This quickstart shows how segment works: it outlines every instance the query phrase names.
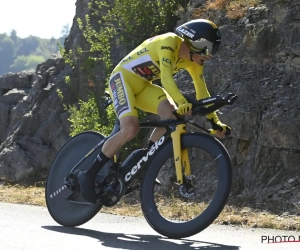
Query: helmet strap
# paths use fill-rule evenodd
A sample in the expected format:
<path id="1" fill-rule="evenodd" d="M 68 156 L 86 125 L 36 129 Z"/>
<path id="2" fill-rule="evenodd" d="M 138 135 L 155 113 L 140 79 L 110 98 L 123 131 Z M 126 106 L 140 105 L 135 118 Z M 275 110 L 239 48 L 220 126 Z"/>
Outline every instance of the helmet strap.
<path id="1" fill-rule="evenodd" d="M 192 57 L 193 57 L 194 52 L 190 50 L 190 60 L 193 62 L 194 61 Z"/>

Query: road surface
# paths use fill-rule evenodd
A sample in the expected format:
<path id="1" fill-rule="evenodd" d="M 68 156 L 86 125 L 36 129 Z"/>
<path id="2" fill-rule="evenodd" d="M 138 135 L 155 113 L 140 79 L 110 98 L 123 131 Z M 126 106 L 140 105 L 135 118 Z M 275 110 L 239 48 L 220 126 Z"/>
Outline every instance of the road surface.
<path id="1" fill-rule="evenodd" d="M 174 240 L 168 239 L 156 233 L 146 222 L 143 218 L 119 216 L 99 213 L 93 219 L 79 227 L 73 228 L 67 228 L 59 225 L 53 220 L 45 207 L 23 205 L 4 203 L 0 203 L 0 249 L 7 250 L 46 250 L 61 249 L 76 250 L 105 249 L 154 250 L 247 250 L 278 250 L 296 250 L 300 250 L 300 242 L 295 242 L 277 243 L 269 244 L 273 241 L 294 240 L 299 240 L 300 232 L 259 229 L 237 227 L 216 225 L 212 225 L 197 235 L 181 240 Z"/>

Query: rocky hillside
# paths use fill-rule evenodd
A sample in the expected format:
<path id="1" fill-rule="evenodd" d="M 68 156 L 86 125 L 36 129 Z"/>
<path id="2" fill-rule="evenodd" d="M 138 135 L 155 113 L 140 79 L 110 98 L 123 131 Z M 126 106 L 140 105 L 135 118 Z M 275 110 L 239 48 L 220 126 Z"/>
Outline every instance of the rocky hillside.
<path id="1" fill-rule="evenodd" d="M 232 134 L 224 143 L 232 156 L 234 171 L 232 198 L 246 198 L 254 206 L 278 203 L 278 209 L 284 210 L 287 206 L 293 213 L 299 210 L 293 210 L 300 200 L 300 134 L 300 109 L 298 102 L 300 95 L 300 0 L 267 0 L 257 7 L 248 9 L 241 19 L 229 19 L 224 10 L 213 10 L 199 14 L 198 10 L 204 6 L 205 0 L 191 0 L 189 8 L 179 23 L 198 17 L 209 18 L 221 27 L 222 41 L 220 52 L 210 61 L 205 63 L 205 75 L 208 87 L 212 95 L 232 92 L 240 96 L 234 106 L 222 109 L 221 120 L 231 126 L 233 130 Z M 60 58 L 54 58 L 38 66 L 35 72 L 25 72 L 5 75 L 0 78 L 0 179 L 9 181 L 28 182 L 43 180 L 50 164 L 57 151 L 69 137 L 67 115 L 56 92 L 58 88 L 63 90 L 66 101 L 72 102 L 73 98 L 62 79 L 72 71 Z M 84 41 L 78 27 L 74 22 L 70 35 L 65 42 L 66 47 L 72 49 L 78 44 L 83 45 Z M 175 76 L 178 83 L 186 92 L 193 92 L 192 83 L 185 73 Z M 88 0 L 78 0 L 75 20 L 89 12 L 87 6 Z M 117 47 L 112 57 L 115 63 L 123 57 L 126 52 Z"/>
<path id="2" fill-rule="evenodd" d="M 206 13 L 206 17 L 210 17 L 214 21 L 221 26 L 222 42 L 220 51 L 212 61 L 206 63 L 205 76 L 209 90 L 213 94 L 224 94 L 228 92 L 232 92 L 240 96 L 234 106 L 222 109 L 221 120 L 232 126 L 233 130 L 232 136 L 224 142 L 233 158 L 234 170 L 234 181 L 232 193 L 235 197 L 253 198 L 258 206 L 274 202 L 283 212 L 289 204 L 291 209 L 296 207 L 300 199 L 299 193 L 300 147 L 300 108 L 297 102 L 300 96 L 300 1 L 291 1 L 269 0 L 254 8 L 249 8 L 243 18 L 236 20 L 228 19 L 225 12 L 218 12 Z M 196 9 L 205 1 L 191 1 L 192 7 L 185 17 L 184 21 L 191 19 L 195 13 Z M 184 75 L 178 77 L 179 82 L 186 82 L 189 78 Z M 299 213 L 298 208 L 294 212 Z"/>

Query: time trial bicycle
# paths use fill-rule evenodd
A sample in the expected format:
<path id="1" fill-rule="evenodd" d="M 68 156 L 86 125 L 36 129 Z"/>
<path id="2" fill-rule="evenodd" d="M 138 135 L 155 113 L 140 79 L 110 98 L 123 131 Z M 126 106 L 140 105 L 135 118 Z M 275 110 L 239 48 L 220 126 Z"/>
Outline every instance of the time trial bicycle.
<path id="1" fill-rule="evenodd" d="M 177 118 L 157 121 L 140 122 L 140 128 L 166 127 L 166 133 L 147 150 L 138 149 L 132 152 L 122 163 L 118 153 L 100 170 L 95 180 L 95 191 L 97 195 L 97 204 L 88 203 L 81 195 L 77 178 L 79 170 L 85 170 L 89 169 L 106 140 L 120 130 L 120 123 L 117 118 L 111 134 L 107 137 L 98 132 L 92 131 L 82 132 L 71 138 L 64 144 L 55 157 L 50 167 L 46 183 L 45 193 L 46 203 L 49 213 L 56 222 L 64 226 L 79 226 L 93 218 L 103 206 L 111 207 L 117 204 L 123 197 L 139 189 L 141 206 L 143 214 L 150 226 L 159 233 L 170 238 L 182 238 L 191 236 L 200 232 L 210 225 L 219 215 L 223 209 L 229 196 L 232 179 L 232 172 L 231 159 L 225 147 L 220 141 L 210 134 L 210 131 L 196 124 L 192 119 L 197 115 L 208 115 L 224 106 L 233 104 L 238 97 L 231 93 L 223 97 L 219 95 L 199 100 L 185 96 L 192 105 L 192 116 L 186 117 L 175 114 Z M 113 102 L 107 93 L 106 108 Z"/>

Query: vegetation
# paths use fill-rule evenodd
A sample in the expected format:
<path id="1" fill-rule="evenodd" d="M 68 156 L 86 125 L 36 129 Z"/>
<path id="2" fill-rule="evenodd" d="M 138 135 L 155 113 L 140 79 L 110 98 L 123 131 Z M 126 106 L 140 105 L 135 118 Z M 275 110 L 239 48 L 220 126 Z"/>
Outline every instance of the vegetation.
<path id="1" fill-rule="evenodd" d="M 50 39 L 42 39 L 38 37 L 32 36 L 22 39 L 17 36 L 17 32 L 14 30 L 8 35 L 5 33 L 0 35 L 0 76 L 10 72 L 19 72 L 25 70 L 34 70 L 38 64 L 43 62 L 47 59 L 51 57 L 51 54 L 56 54 L 59 50 L 57 43 L 63 44 L 64 40 L 64 35 L 58 40 L 54 38 Z"/>
<path id="2" fill-rule="evenodd" d="M 113 115 L 107 120 L 107 114 L 100 105 L 103 103 L 103 94 L 108 82 L 108 77 L 114 66 L 111 56 L 112 49 L 118 45 L 122 45 L 124 49 L 130 50 L 146 39 L 153 36 L 173 30 L 179 18 L 180 13 L 184 11 L 189 1 L 187 0 L 156 0 L 152 1 L 142 0 L 117 0 L 113 1 L 107 0 L 93 0 L 89 2 L 90 13 L 83 18 L 77 20 L 82 33 L 86 40 L 86 45 L 79 47 L 74 51 L 62 51 L 65 61 L 73 67 L 74 73 L 76 79 L 80 78 L 80 92 L 83 88 L 87 94 L 84 100 L 80 100 L 80 106 L 73 106 L 68 109 L 72 117 L 80 117 L 77 119 L 72 119 L 71 134 L 73 135 L 86 129 L 105 129 L 113 127 Z M 259 4 L 261 0 L 208 0 L 201 11 L 218 10 L 226 10 L 228 18 L 241 18 L 249 6 L 255 6 Z M 196 10 L 194 13 L 194 18 L 202 16 Z M 98 116 L 88 117 L 88 113 L 98 114 Z M 101 70 L 102 74 L 98 74 Z M 82 127 L 81 123 L 85 123 Z"/>
<path id="3" fill-rule="evenodd" d="M 70 113 L 71 129 L 71 136 L 86 130 L 100 130 L 103 134 L 108 134 L 114 124 L 115 116 L 110 109 L 106 113 L 101 104 L 103 101 L 104 92 L 108 85 L 108 78 L 114 66 L 111 56 L 113 48 L 117 45 L 122 45 L 126 51 L 133 48 L 149 37 L 164 33 L 173 30 L 179 17 L 178 14 L 187 4 L 188 0 L 156 0 L 152 1 L 144 0 L 117 0 L 113 1 L 107 0 L 100 1 L 96 0 L 92 0 L 89 4 L 90 14 L 85 15 L 84 19 L 77 19 L 78 23 L 83 35 L 86 40 L 86 45 L 79 47 L 74 51 L 70 51 L 62 50 L 61 52 L 66 63 L 70 64 L 73 68 L 75 77 L 68 79 L 71 89 L 75 82 L 80 77 L 80 91 L 79 104 L 67 107 L 68 112 Z M 130 142 L 127 148 L 130 151 L 141 145 L 140 142 L 146 133 L 141 133 L 138 137 Z M 145 113 L 141 111 L 140 118 L 145 117 Z M 79 96 L 76 92 L 74 96 Z M 81 95 L 84 91 L 85 95 Z"/>
<path id="4" fill-rule="evenodd" d="M 83 87 L 88 94 L 87 98 L 79 99 L 78 105 L 72 105 L 65 108 L 70 112 L 71 130 L 71 136 L 88 129 L 99 130 L 105 134 L 109 133 L 115 117 L 111 109 L 107 109 L 106 120 L 102 119 L 98 96 L 104 93 L 96 90 L 104 91 L 106 85 L 98 86 L 107 80 L 108 74 L 112 71 L 113 63 L 111 57 L 111 49 L 116 43 L 132 48 L 146 38 L 168 31 L 172 30 L 178 17 L 178 13 L 182 7 L 186 5 L 186 0 L 159 1 L 137 0 L 93 1 L 90 2 L 91 14 L 86 16 L 84 20 L 77 20 L 87 43 L 86 47 L 79 48 L 75 51 L 63 51 L 64 60 L 73 67 L 76 78 L 79 74 L 86 81 L 82 81 Z M 44 40 L 32 37 L 25 42 L 13 33 L 9 36 L 0 33 L 0 66 L 8 63 L 10 71 L 14 69 L 19 72 L 22 64 L 28 68 L 52 53 L 51 46 Z M 230 201 L 215 223 L 230 224 L 280 229 L 300 230 L 300 220 L 298 216 L 279 216 L 270 211 L 237 206 Z M 0 201 L 14 203 L 45 206 L 44 185 L 27 187 L 18 186 L 0 185 Z M 255 0 L 243 0 L 239 1 L 225 0 L 208 0 L 204 10 L 225 10 L 228 18 L 238 19 L 242 17 L 249 6 L 256 6 L 261 1 Z M 103 208 L 103 212 L 135 216 L 142 216 L 139 200 L 125 197 L 120 203 L 111 208 Z M 105 73 L 102 77 L 103 81 L 99 81 L 95 73 L 99 62 L 101 67 L 105 68 Z M 67 82 L 72 86 L 72 78 L 67 78 Z M 53 49 L 56 48 L 56 41 L 52 41 Z M 166 211 L 172 211 L 172 207 L 166 207 Z M 106 14 L 102 15 L 104 9 Z M 59 93 L 63 99 L 62 93 Z"/>

